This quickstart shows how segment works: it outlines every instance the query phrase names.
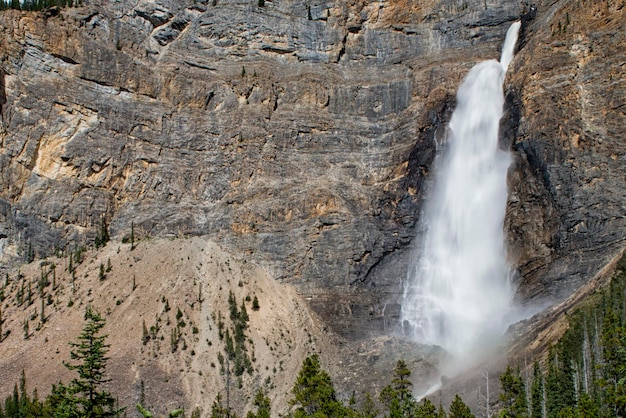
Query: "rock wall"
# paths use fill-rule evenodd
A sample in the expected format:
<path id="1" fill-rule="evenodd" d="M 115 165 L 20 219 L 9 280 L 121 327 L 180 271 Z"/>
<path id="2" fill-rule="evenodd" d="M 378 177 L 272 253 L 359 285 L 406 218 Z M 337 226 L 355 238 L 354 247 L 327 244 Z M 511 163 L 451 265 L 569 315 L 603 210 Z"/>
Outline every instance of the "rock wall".
<path id="1" fill-rule="evenodd" d="M 536 18 L 526 25 L 523 47 L 515 60 L 510 86 L 509 102 L 512 109 L 509 126 L 514 126 L 513 148 L 516 159 L 510 174 L 511 192 L 507 223 L 514 262 L 518 265 L 523 281 L 520 296 L 526 300 L 547 299 L 562 299 L 591 278 L 624 247 L 626 234 L 626 184 L 625 180 L 626 154 L 626 92 L 626 81 L 624 77 L 626 10 L 624 2 L 561 1 L 556 3 L 544 2 L 537 5 Z"/>
<path id="2" fill-rule="evenodd" d="M 85 7 L 34 13 L 7 11 L 0 13 L 0 106 L 2 121 L 0 136 L 0 248 L 4 260 L 24 257 L 30 245 L 39 256 L 93 240 L 103 215 L 114 237 L 129 237 L 133 224 L 135 235 L 206 235 L 265 267 L 278 280 L 294 283 L 336 330 L 353 339 L 390 330 L 397 320 L 397 303 L 437 142 L 442 140 L 458 83 L 470 67 L 482 59 L 497 58 L 509 23 L 525 15 L 523 47 L 513 62 L 508 117 L 503 141 L 511 143 L 517 159 L 511 171 L 512 194 L 507 222 L 513 259 L 522 274 L 522 297 L 561 296 L 594 272 L 624 241 L 624 146 L 623 7 L 595 5 L 599 15 L 573 1 L 530 5 L 514 1 L 312 1 L 188 1 L 143 1 L 89 1 Z M 563 31 L 567 10 L 570 22 Z"/>

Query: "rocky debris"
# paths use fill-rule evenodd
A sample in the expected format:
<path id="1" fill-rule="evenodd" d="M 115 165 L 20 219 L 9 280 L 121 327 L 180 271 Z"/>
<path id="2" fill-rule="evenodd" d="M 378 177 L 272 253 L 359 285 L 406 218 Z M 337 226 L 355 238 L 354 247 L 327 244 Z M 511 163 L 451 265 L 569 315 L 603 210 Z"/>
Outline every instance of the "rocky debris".
<path id="1" fill-rule="evenodd" d="M 415 394 L 423 394 L 440 382 L 442 372 L 438 367 L 445 362 L 447 355 L 441 347 L 420 345 L 399 337 L 384 336 L 363 340 L 357 344 L 345 346 L 339 353 L 341 359 L 336 370 L 332 370 L 336 385 L 342 393 L 348 393 L 352 391 L 360 395 L 368 393 L 375 399 L 380 393 L 384 387 L 390 384 L 390 374 L 396 366 L 398 360 L 404 359 L 411 373 L 410 379 Z"/>
<path id="2" fill-rule="evenodd" d="M 114 394 L 120 404 L 132 410 L 143 394 L 146 403 L 156 414 L 165 415 L 174 406 L 209 411 L 216 395 L 226 389 L 226 376 L 221 370 L 218 353 L 224 354 L 225 342 L 220 336 L 220 319 L 225 329 L 231 327 L 229 296 L 233 294 L 237 305 L 246 304 L 249 321 L 245 333 L 253 369 L 238 376 L 232 374 L 230 384 L 231 402 L 239 416 L 251 409 L 255 391 L 262 387 L 272 396 L 272 410 L 286 413 L 291 387 L 305 357 L 314 352 L 320 353 L 326 368 L 333 369 L 341 360 L 334 345 L 340 337 L 323 330 L 323 324 L 290 285 L 282 285 L 267 275 L 262 269 L 223 251 L 219 246 L 201 237 L 187 239 L 150 239 L 130 243 L 110 242 L 98 251 L 88 250 L 80 256 L 81 262 L 73 261 L 74 275 L 68 271 L 68 257 L 51 257 L 44 261 L 37 260 L 9 272 L 8 284 L 4 289 L 2 355 L 0 359 L 0 379 L 8 384 L 0 385 L 0 396 L 6 399 L 24 369 L 29 388 L 45 396 L 60 380 L 66 383 L 76 375 L 63 366 L 63 361 L 69 361 L 70 341 L 75 341 L 82 327 L 85 308 L 89 304 L 106 319 L 105 333 L 110 344 L 106 388 Z M 33 305 L 15 303 L 22 280 L 33 288 Z M 50 283 L 44 287 L 45 322 L 41 324 L 38 283 L 43 274 Z M 24 322 L 30 322 L 28 339 L 24 339 Z M 104 278 L 100 278 L 99 265 L 108 266 Z M 253 310 L 252 296 L 259 300 L 259 310 Z M 379 370 L 387 380 L 390 372 Z"/>

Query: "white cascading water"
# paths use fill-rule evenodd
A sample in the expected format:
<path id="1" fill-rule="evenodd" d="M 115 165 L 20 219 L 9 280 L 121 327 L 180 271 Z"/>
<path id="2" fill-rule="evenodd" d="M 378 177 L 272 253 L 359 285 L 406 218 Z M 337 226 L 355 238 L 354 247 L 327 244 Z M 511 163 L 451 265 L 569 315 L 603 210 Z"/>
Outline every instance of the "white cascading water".
<path id="1" fill-rule="evenodd" d="M 454 356 L 458 365 L 478 356 L 503 335 L 510 322 L 509 316 L 512 310 L 513 287 L 510 280 L 510 269 L 506 260 L 503 226 L 507 196 L 506 176 L 510 161 L 509 153 L 498 147 L 498 132 L 504 104 L 503 83 L 507 67 L 511 61 L 520 26 L 516 21 L 508 30 L 500 61 L 492 60 L 482 62 L 473 67 L 459 88 L 457 95 L 457 105 L 449 124 L 445 149 L 436 162 L 434 187 L 426 204 L 422 219 L 425 236 L 422 246 L 412 261 L 403 293 L 402 316 L 405 332 L 421 343 L 441 346 Z"/>

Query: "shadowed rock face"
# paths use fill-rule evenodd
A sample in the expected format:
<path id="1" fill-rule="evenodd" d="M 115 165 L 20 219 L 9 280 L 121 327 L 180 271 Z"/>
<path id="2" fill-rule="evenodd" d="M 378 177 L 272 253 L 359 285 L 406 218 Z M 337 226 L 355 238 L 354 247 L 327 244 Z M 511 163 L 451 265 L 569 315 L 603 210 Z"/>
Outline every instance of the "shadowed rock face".
<path id="1" fill-rule="evenodd" d="M 336 330 L 354 339 L 391 330 L 397 320 L 397 301 L 435 152 L 435 140 L 442 140 L 459 81 L 476 61 L 497 57 L 509 23 L 526 13 L 522 50 L 510 69 L 510 110 L 503 139 L 512 145 L 516 158 L 510 177 L 512 193 L 507 224 L 513 258 L 523 278 L 522 297 L 563 296 L 600 267 L 624 243 L 624 88 L 618 62 L 623 62 L 623 9 L 593 12 L 567 5 L 527 7 L 516 1 L 419 2 L 267 1 L 262 8 L 253 2 L 222 1 L 91 2 L 84 8 L 65 9 L 56 17 L 10 11 L 0 13 L 0 102 L 2 117 L 0 160 L 0 247 L 4 260 L 21 256 L 30 243 L 39 255 L 93 240 L 103 214 L 114 237 L 128 237 L 133 223 L 136 235 L 206 235 L 265 267 L 278 280 L 294 283 Z M 568 12 L 568 29 L 552 34 Z"/>

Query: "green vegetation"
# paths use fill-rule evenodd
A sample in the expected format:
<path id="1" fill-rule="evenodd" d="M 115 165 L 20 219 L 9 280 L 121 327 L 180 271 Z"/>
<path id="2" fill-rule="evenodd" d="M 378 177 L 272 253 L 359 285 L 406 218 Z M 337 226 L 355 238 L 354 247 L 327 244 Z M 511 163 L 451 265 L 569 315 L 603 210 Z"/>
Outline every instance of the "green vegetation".
<path id="1" fill-rule="evenodd" d="M 249 318 L 244 301 L 239 309 L 235 299 L 234 293 L 230 290 L 228 299 L 231 325 L 228 329 L 222 319 L 221 312 L 218 312 L 218 330 L 220 339 L 225 341 L 225 348 L 224 353 L 228 361 L 224 364 L 224 358 L 219 355 L 218 360 L 224 372 L 233 374 L 238 377 L 243 375 L 245 370 L 251 375 L 253 371 L 251 358 L 248 354 L 247 339 L 245 333 L 248 327 Z"/>
<path id="2" fill-rule="evenodd" d="M 152 418 L 155 416 L 150 411 L 141 406 L 141 404 L 137 404 L 136 407 L 137 409 L 141 414 L 144 418 Z M 169 418 L 175 418 L 180 416 L 184 414 L 184 409 L 180 408 L 169 412 L 167 416 Z"/>
<path id="3" fill-rule="evenodd" d="M 251 411 L 248 411 L 247 418 L 271 418 L 271 402 L 264 390 L 261 387 L 257 392 L 255 398 L 254 404 L 257 408 L 256 414 Z"/>
<path id="4" fill-rule="evenodd" d="M 499 417 L 560 418 L 604 417 L 609 418 L 626 416 L 626 256 L 619 263 L 614 276 L 607 288 L 597 291 L 587 302 L 568 314 L 569 328 L 550 348 L 544 359 L 537 359 L 524 377 L 519 367 L 509 366 L 500 377 L 501 390 L 497 407 Z M 0 406 L 0 418 L 27 417 L 114 417 L 123 413 L 116 405 L 113 396 L 104 390 L 108 347 L 101 332 L 106 321 L 88 305 L 85 314 L 85 326 L 74 342 L 70 343 L 71 361 L 66 367 L 78 375 L 72 381 L 53 384 L 49 396 L 40 401 L 36 392 L 29 394 L 26 387 L 26 377 L 23 373 L 12 394 Z M 391 380 L 378 395 L 363 394 L 359 400 L 354 394 L 348 402 L 339 397 L 327 372 L 323 370 L 320 357 L 314 353 L 304 361 L 291 392 L 289 417 L 364 417 L 469 418 L 475 416 L 460 397 L 456 395 L 447 412 L 427 399 L 418 402 L 413 395 L 410 364 L 401 359 L 396 363 Z M 230 398 L 231 378 L 240 389 L 244 383 L 243 372 L 253 375 L 254 349 L 252 341 L 246 335 L 249 331 L 249 308 L 255 309 L 256 296 L 238 301 L 231 290 L 228 296 L 228 313 L 217 311 L 211 316 L 218 326 L 220 340 L 224 345 L 217 355 L 221 374 L 225 375 L 227 392 L 217 396 L 210 411 L 194 410 L 191 416 L 234 417 Z M 46 322 L 45 307 L 52 304 L 52 291 L 57 285 L 55 264 L 42 262 L 40 272 L 30 280 L 20 273 L 12 279 L 6 274 L 1 287 L 6 306 L 22 307 L 27 315 L 14 327 L 19 336 L 21 326 L 25 340 L 31 338 Z M 188 348 L 184 339 L 198 341 L 200 331 L 193 320 L 185 314 L 186 307 L 170 306 L 166 296 L 158 296 L 164 307 L 149 328 L 144 319 L 141 324 L 142 345 L 157 357 L 160 341 L 166 340 L 160 330 L 170 328 L 171 351 Z M 272 379 L 255 375 L 246 382 L 253 382 L 258 390 L 254 399 L 254 410 L 247 412 L 246 418 L 266 418 L 272 415 L 271 402 L 267 391 L 272 388 Z M 6 307 L 0 306 L 0 344 L 8 334 L 6 327 Z M 68 270 L 82 261 L 82 248 L 69 253 Z M 146 407 L 142 395 L 136 409 L 145 417 L 153 415 Z M 188 413 L 175 408 L 168 416 L 181 416 Z M 282 370 L 282 360 L 273 370 Z"/>
<path id="5" fill-rule="evenodd" d="M 504 392 L 500 398 L 505 404 L 501 416 L 508 417 L 621 417 L 626 415 L 626 257 L 622 257 L 608 288 L 597 292 L 589 301 L 569 315 L 569 328 L 559 340 L 550 349 L 543 370 L 538 362 L 534 364 L 533 379 L 530 385 L 530 405 L 527 405 L 524 383 L 519 374 L 519 370 L 514 372 L 510 367 L 500 378 Z"/>
<path id="6" fill-rule="evenodd" d="M 526 395 L 525 385 L 521 377 L 519 369 L 513 370 L 509 365 L 500 378 L 502 392 L 499 397 L 503 407 L 503 412 L 501 413 L 501 417 L 523 417 L 527 416 L 528 405 Z"/>
<path id="7" fill-rule="evenodd" d="M 290 403 L 295 409 L 294 418 L 301 418 L 314 416 L 325 417 L 339 417 L 347 415 L 346 408 L 341 402 L 337 400 L 335 390 L 330 377 L 321 367 L 318 355 L 314 354 L 304 360 L 301 370 L 297 378 L 292 392 L 294 396 Z"/>
<path id="8" fill-rule="evenodd" d="M 450 412 L 448 416 L 450 418 L 474 418 L 474 416 L 471 412 L 469 407 L 462 401 L 461 397 L 457 394 L 454 399 L 450 406 Z"/>
<path id="9" fill-rule="evenodd" d="M 22 3 L 18 0 L 4 1 L 6 0 L 0 0 L 0 10 L 10 9 L 34 11 L 37 11 L 49 8 L 54 6 L 59 7 L 75 7 L 82 6 L 83 2 L 82 0 L 24 0 Z"/>
<path id="10" fill-rule="evenodd" d="M 105 324 L 105 320 L 88 305 L 85 314 L 85 325 L 76 342 L 70 342 L 71 351 L 70 358 L 75 362 L 63 364 L 70 370 L 75 371 L 79 375 L 66 385 L 60 382 L 52 387 L 51 393 L 43 402 L 39 401 L 36 391 L 31 399 L 27 392 L 25 375 L 23 371 L 19 384 L 15 386 L 13 395 L 5 400 L 4 409 L 0 408 L 0 418 L 48 417 L 61 418 L 93 418 L 118 417 L 124 411 L 115 407 L 115 401 L 111 394 L 99 388 L 108 381 L 105 376 L 108 346 L 105 342 L 106 336 L 99 333 Z M 24 326 L 26 331 L 28 321 Z"/>
<path id="11" fill-rule="evenodd" d="M 99 230 L 98 231 L 94 243 L 95 248 L 98 249 L 105 246 L 108 242 L 110 240 L 110 236 L 108 230 L 108 226 L 106 222 L 106 218 L 104 214 L 101 217 Z"/>
<path id="12" fill-rule="evenodd" d="M 131 222 L 131 234 L 130 238 L 131 244 L 131 251 L 135 249 L 135 241 L 134 226 L 134 222 Z"/>
<path id="13" fill-rule="evenodd" d="M 98 277 L 100 281 L 102 281 L 106 279 L 105 268 L 103 264 L 101 263 L 100 262 L 99 268 L 99 272 Z"/>
<path id="14" fill-rule="evenodd" d="M 73 379 L 68 386 L 69 396 L 64 403 L 63 408 L 70 407 L 71 411 L 85 417 L 111 417 L 116 416 L 122 411 L 115 408 L 115 401 L 109 392 L 99 390 L 100 386 L 109 381 L 105 377 L 105 370 L 109 345 L 105 344 L 106 335 L 99 335 L 106 321 L 88 305 L 85 314 L 86 323 L 82 332 L 78 337 L 78 341 L 70 343 L 71 350 L 70 358 L 78 362 L 71 364 L 66 362 L 65 366 L 69 369 L 77 372 L 78 378 Z"/>

